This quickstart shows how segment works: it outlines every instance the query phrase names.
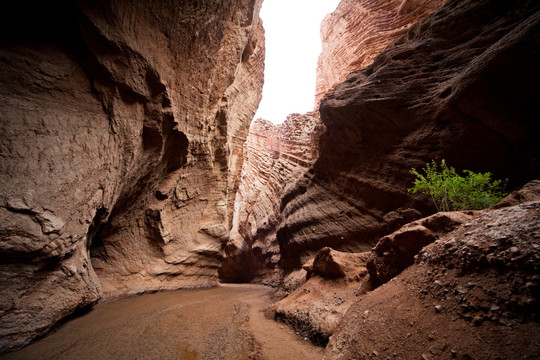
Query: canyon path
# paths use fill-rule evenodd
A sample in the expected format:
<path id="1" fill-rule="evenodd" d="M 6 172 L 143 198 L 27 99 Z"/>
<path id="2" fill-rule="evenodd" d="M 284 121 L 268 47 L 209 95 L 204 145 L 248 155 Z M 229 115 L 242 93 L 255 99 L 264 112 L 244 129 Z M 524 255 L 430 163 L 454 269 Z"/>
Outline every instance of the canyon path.
<path id="1" fill-rule="evenodd" d="M 298 337 L 286 326 L 265 317 L 264 310 L 270 302 L 274 289 L 259 285 L 233 285 L 227 284 L 211 289 L 163 292 L 123 298 L 98 304 L 93 310 L 64 324 L 57 331 L 19 351 L 6 355 L 0 359 L 53 359 L 57 360 L 68 359 L 183 359 L 321 359 L 323 350 Z"/>

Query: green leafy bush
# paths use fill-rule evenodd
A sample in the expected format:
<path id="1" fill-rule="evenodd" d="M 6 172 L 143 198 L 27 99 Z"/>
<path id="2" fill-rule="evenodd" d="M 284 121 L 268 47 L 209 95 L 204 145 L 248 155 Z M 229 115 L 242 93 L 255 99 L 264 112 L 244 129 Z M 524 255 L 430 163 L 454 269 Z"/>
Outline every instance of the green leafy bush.
<path id="1" fill-rule="evenodd" d="M 500 180 L 491 180 L 491 172 L 475 173 L 469 170 L 464 170 L 464 177 L 459 175 L 453 167 L 449 168 L 446 164 L 445 160 L 442 159 L 439 172 L 437 164 L 434 160 L 430 163 L 427 163 L 423 171 L 425 175 L 420 174 L 415 168 L 411 169 L 410 173 L 416 176 L 413 187 L 408 189 L 409 192 L 415 193 L 419 192 L 430 196 L 434 203 L 438 211 L 465 210 L 478 210 L 486 208 L 502 200 L 506 195 L 503 190 L 503 182 Z"/>

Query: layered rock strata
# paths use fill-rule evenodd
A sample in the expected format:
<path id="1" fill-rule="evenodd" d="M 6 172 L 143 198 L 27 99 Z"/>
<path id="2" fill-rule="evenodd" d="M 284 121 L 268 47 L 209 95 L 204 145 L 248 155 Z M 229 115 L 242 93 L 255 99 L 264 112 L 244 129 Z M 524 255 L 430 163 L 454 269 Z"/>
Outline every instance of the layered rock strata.
<path id="1" fill-rule="evenodd" d="M 303 137 L 317 139 L 324 127 L 320 122 L 318 112 L 318 104 L 323 95 L 327 93 L 333 85 L 345 79 L 349 73 L 367 65 L 392 41 L 404 33 L 418 19 L 440 6 L 442 0 L 433 0 L 421 2 L 401 1 L 354 1 L 344 0 L 339 5 L 335 12 L 327 16 L 321 26 L 321 35 L 323 47 L 317 70 L 317 81 L 316 110 L 307 116 L 315 117 L 303 124 L 297 120 L 294 127 L 287 125 L 280 130 L 280 138 L 296 138 L 298 132 L 303 132 Z M 268 171 L 268 163 L 272 157 L 281 158 L 281 150 L 276 147 L 267 146 L 265 141 L 255 142 L 248 139 L 248 143 L 253 144 L 246 146 L 246 157 L 259 160 L 246 163 L 237 200 L 238 205 L 229 248 L 229 254 L 222 271 L 223 280 L 246 281 L 255 277 L 259 279 L 260 268 L 273 269 L 280 261 L 283 252 L 287 252 L 286 257 L 299 255 L 296 251 L 280 245 L 276 238 L 276 231 L 286 217 L 282 215 L 283 207 L 297 191 L 305 191 L 304 185 L 296 188 L 291 184 L 296 182 L 311 165 L 315 157 L 300 162 L 291 160 L 286 166 L 287 170 L 279 176 L 271 175 L 274 170 Z M 334 236 L 337 227 L 342 225 L 341 216 L 359 216 L 354 210 L 339 211 L 340 215 L 335 217 L 333 205 L 320 203 L 320 207 L 310 209 L 313 219 L 308 218 L 304 219 L 307 227 L 314 219 L 320 220 L 330 214 L 323 224 L 312 231 Z M 309 249 L 301 255 L 303 261 L 314 255 L 324 243 L 311 246 L 307 239 L 305 243 Z M 410 220 L 420 217 L 419 213 L 413 210 L 407 210 L 402 214 L 389 214 L 391 218 L 400 217 Z M 317 141 L 304 141 L 302 146 L 310 147 L 317 153 Z M 280 274 L 274 273 L 270 277 L 267 272 L 265 281 L 274 281 Z M 354 232 L 353 228 L 359 224 L 347 224 L 347 232 Z M 349 241 L 341 233 L 336 235 L 344 242 Z M 261 126 L 257 125 L 252 130 L 256 136 Z M 294 267 L 298 269 L 301 263 L 297 260 Z M 368 250 L 370 245 L 366 245 L 362 250 Z M 283 153 L 283 157 L 287 159 L 287 154 Z M 288 128 L 292 133 L 286 134 Z"/>
<path id="2" fill-rule="evenodd" d="M 258 119 L 251 125 L 248 137 L 244 147 L 244 162 L 239 190 L 236 196 L 235 208 L 232 227 L 226 249 L 226 258 L 221 269 L 221 278 L 225 281 L 248 281 L 265 276 L 266 281 L 274 282 L 279 281 L 281 275 L 277 266 L 280 259 L 280 249 L 276 239 L 276 229 L 281 220 L 280 199 L 318 158 L 318 140 L 324 129 L 316 112 L 305 114 L 290 114 L 283 124 L 275 125 L 266 120 Z"/>
<path id="3" fill-rule="evenodd" d="M 444 159 L 455 168 L 494 173 L 495 178 L 508 178 L 510 187 L 522 184 L 539 174 L 539 126 L 536 120 L 540 112 L 534 89 L 539 79 L 537 41 L 537 35 L 540 24 L 540 5 L 532 2 L 451 1 L 416 24 L 403 36 L 391 44 L 367 67 L 351 74 L 321 101 L 320 117 L 326 128 L 319 144 L 320 156 L 307 175 L 286 193 L 281 203 L 283 220 L 277 233 L 284 269 L 297 269 L 322 247 L 329 246 L 339 250 L 360 252 L 368 249 L 381 237 L 392 232 L 405 223 L 434 211 L 429 199 L 411 195 L 406 191 L 412 181 L 411 168 L 419 168 L 432 159 Z"/>
<path id="4" fill-rule="evenodd" d="M 413 0 L 392 0 L 388 1 L 368 0 L 359 1 L 351 0 L 342 0 L 334 12 L 327 15 L 321 24 L 321 32 L 322 51 L 318 59 L 315 102 L 315 108 L 317 109 L 323 97 L 332 87 L 345 80 L 348 74 L 369 65 L 390 43 L 402 35 L 419 19 L 441 6 L 444 0 L 417 1 Z"/>
<path id="5" fill-rule="evenodd" d="M 85 1 L 30 5 L 25 2 L 1 5 L 0 92 L 1 122 L 0 269 L 2 273 L 0 303 L 0 352 L 20 346 L 49 329 L 55 322 L 79 308 L 96 302 L 100 297 L 151 290 L 216 284 L 224 244 L 227 240 L 242 156 L 242 144 L 261 95 L 264 52 L 263 30 L 258 19 L 260 0 L 235 1 L 169 2 L 165 4 L 139 1 Z"/>

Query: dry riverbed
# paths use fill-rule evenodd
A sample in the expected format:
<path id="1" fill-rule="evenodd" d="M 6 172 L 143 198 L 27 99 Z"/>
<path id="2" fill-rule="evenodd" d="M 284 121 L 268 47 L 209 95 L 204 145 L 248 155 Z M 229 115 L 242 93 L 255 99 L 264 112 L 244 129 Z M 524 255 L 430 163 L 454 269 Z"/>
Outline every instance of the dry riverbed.
<path id="1" fill-rule="evenodd" d="M 227 284 L 216 288 L 199 290 L 187 290 L 147 294 L 100 303 L 88 313 L 66 323 L 55 332 L 19 351 L 0 358 L 17 360 L 44 359 L 56 360 L 87 359 L 154 359 L 158 360 L 175 359 L 318 359 L 322 357 L 323 350 L 300 338 L 289 328 L 264 316 L 264 310 L 270 303 L 270 297 L 275 290 L 271 288 L 257 285 L 231 285 Z"/>

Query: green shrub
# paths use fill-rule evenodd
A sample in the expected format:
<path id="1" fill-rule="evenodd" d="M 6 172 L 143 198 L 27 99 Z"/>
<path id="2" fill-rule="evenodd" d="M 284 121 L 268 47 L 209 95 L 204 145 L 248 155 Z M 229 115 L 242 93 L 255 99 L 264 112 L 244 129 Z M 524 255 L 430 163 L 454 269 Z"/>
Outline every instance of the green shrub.
<path id="1" fill-rule="evenodd" d="M 464 177 L 459 175 L 453 167 L 448 168 L 444 159 L 440 165 L 440 172 L 436 163 L 433 159 L 432 163 L 427 163 L 423 171 L 425 175 L 420 174 L 415 168 L 411 169 L 410 173 L 416 176 L 413 187 L 408 189 L 409 192 L 415 193 L 419 192 L 430 196 L 438 211 L 465 210 L 478 210 L 486 208 L 502 200 L 506 195 L 503 190 L 503 182 L 500 180 L 491 180 L 491 173 L 475 173 L 469 170 L 464 170 Z"/>

